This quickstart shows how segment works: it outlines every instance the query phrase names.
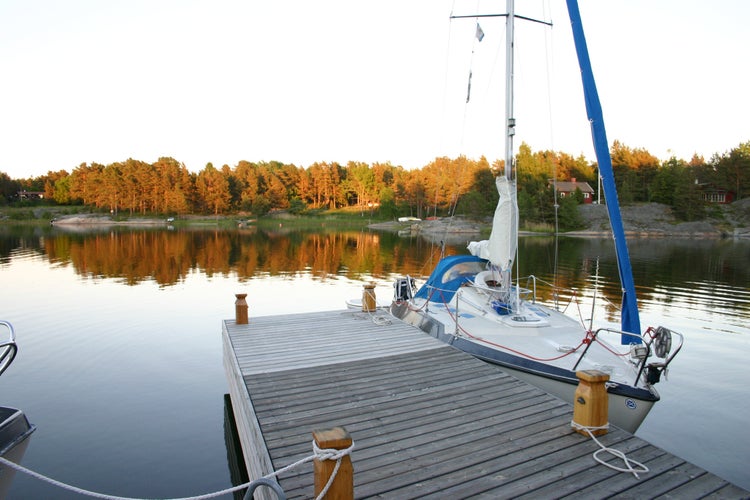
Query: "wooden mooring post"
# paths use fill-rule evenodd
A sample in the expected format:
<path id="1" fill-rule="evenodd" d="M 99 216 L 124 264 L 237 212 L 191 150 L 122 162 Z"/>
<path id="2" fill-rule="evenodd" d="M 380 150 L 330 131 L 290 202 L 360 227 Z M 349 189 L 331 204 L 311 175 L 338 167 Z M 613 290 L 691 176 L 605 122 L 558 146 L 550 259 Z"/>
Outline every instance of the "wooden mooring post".
<path id="1" fill-rule="evenodd" d="M 363 285 L 362 308 L 362 312 L 372 312 L 376 310 L 377 305 L 375 291 L 375 284 L 373 283 Z"/>
<path id="2" fill-rule="evenodd" d="M 248 305 L 246 301 L 247 294 L 235 294 L 236 299 L 235 304 L 236 313 L 235 318 L 236 324 L 248 324 Z"/>
<path id="3" fill-rule="evenodd" d="M 346 454 L 341 458 L 341 462 L 335 477 L 324 498 L 328 500 L 349 500 L 354 498 L 353 485 L 353 468 L 350 455 Z M 335 427 L 330 429 L 318 430 L 313 430 L 313 438 L 318 449 L 330 449 L 343 450 L 352 446 L 352 439 L 348 432 L 342 427 Z M 317 458 L 313 460 L 314 470 L 314 496 L 317 497 L 327 484 L 336 466 L 336 460 L 321 460 Z"/>
<path id="4" fill-rule="evenodd" d="M 574 405 L 573 422 L 582 427 L 588 427 L 593 435 L 607 434 L 608 414 L 608 398 L 605 384 L 609 379 L 609 374 L 596 370 L 583 370 L 575 373 L 579 381 L 574 397 Z M 588 436 L 587 431 L 574 426 L 575 431 Z"/>

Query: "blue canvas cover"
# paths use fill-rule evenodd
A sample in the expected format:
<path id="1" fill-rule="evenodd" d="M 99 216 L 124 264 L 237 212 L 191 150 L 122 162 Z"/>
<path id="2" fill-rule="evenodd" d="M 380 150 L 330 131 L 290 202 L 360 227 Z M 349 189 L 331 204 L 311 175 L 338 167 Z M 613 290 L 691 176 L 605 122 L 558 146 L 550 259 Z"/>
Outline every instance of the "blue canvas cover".
<path id="1" fill-rule="evenodd" d="M 587 114 L 591 124 L 594 146 L 605 193 L 606 202 L 614 237 L 619 273 L 623 290 L 622 297 L 621 327 L 623 331 L 640 335 L 640 324 L 635 289 L 622 220 L 620 213 L 612 166 L 603 118 L 603 114 L 597 91 L 579 11 L 577 0 L 566 0 L 573 33 L 574 41 L 581 71 Z M 637 339 L 623 334 L 621 344 L 640 343 Z"/>
<path id="2" fill-rule="evenodd" d="M 416 293 L 415 297 L 427 299 L 432 302 L 447 302 L 451 300 L 461 285 L 474 279 L 476 274 L 486 269 L 488 261 L 472 255 L 455 255 L 443 258 L 437 265 L 426 283 Z"/>

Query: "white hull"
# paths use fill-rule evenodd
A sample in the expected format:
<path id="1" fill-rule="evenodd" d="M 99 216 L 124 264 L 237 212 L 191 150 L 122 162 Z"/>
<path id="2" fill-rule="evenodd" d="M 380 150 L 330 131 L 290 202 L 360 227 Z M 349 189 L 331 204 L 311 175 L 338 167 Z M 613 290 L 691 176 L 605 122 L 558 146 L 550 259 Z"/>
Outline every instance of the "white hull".
<path id="1" fill-rule="evenodd" d="M 561 367 L 555 367 L 551 365 L 544 365 L 538 370 L 520 367 L 512 361 L 501 361 L 502 355 L 500 350 L 488 348 L 480 343 L 457 338 L 450 334 L 443 333 L 444 327 L 431 328 L 427 325 L 436 325 L 431 321 L 425 322 L 422 314 L 395 315 L 407 323 L 417 327 L 437 338 L 485 361 L 499 366 L 509 374 L 569 403 L 573 404 L 577 381 L 572 370 L 566 375 L 559 372 Z M 608 419 L 611 424 L 632 433 L 637 430 L 659 397 L 654 388 L 650 386 L 639 391 L 644 397 L 629 395 L 608 391 L 609 405 Z M 544 368 L 557 369 L 557 374 L 544 373 Z M 568 370 L 572 369 L 574 359 L 570 359 Z M 596 369 L 590 363 L 584 369 Z M 536 336 L 537 341 L 544 341 Z"/>
<path id="2" fill-rule="evenodd" d="M 634 434 L 648 414 L 656 401 L 639 400 L 610 392 L 608 396 L 609 402 L 608 419 L 611 424 Z M 513 376 L 540 388 L 544 391 L 569 403 L 573 404 L 576 385 L 533 374 L 504 366 L 504 370 Z"/>
<path id="3" fill-rule="evenodd" d="M 390 308 L 392 315 L 440 340 L 482 360 L 500 366 L 512 375 L 572 404 L 578 383 L 576 372 L 583 370 L 597 370 L 608 375 L 609 420 L 613 425 L 634 433 L 646 417 L 659 396 L 652 384 L 658 382 L 659 370 L 665 367 L 664 354 L 655 349 L 655 335 L 651 333 L 643 337 L 627 334 L 623 337 L 634 345 L 620 345 L 622 332 L 607 330 L 591 332 L 579 322 L 555 310 L 531 300 L 517 299 L 481 269 L 486 261 L 473 256 L 452 256 L 441 260 L 427 283 L 412 297 L 403 279 L 396 281 L 396 294 Z M 528 296 L 528 291 L 517 291 Z"/>

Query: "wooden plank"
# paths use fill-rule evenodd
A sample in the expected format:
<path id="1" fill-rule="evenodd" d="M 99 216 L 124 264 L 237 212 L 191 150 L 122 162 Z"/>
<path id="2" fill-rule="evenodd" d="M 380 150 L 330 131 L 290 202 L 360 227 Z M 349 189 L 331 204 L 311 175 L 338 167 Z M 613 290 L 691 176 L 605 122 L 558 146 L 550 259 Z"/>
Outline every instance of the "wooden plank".
<path id="1" fill-rule="evenodd" d="M 495 496 L 499 493 L 513 497 L 544 498 L 545 493 L 558 499 L 566 491 L 574 491 L 595 482 L 585 473 L 595 468 L 611 470 L 595 462 L 592 455 L 598 449 L 592 441 L 590 446 L 576 446 L 563 450 L 552 450 L 548 455 L 518 465 L 503 471 L 509 479 L 506 483 L 485 492 L 488 496 Z M 644 459 L 653 451 L 644 442 L 623 432 L 609 434 L 600 440 L 609 446 L 619 449 L 635 459 Z"/>
<path id="2" fill-rule="evenodd" d="M 599 448 L 592 440 L 571 430 L 572 406 L 548 394 L 394 319 L 389 323 L 359 313 L 329 312 L 250 319 L 249 326 L 224 321 L 225 363 L 235 411 L 245 413 L 238 418 L 243 446 L 251 450 L 248 467 L 258 473 L 271 467 L 278 469 L 311 454 L 311 430 L 343 425 L 354 439 L 355 497 L 449 498 L 552 497 L 600 498 L 607 495 L 652 496 L 656 493 L 687 498 L 724 494 L 730 498 L 743 498 L 748 493 L 617 428 L 598 439 L 647 464 L 652 471 L 637 479 L 597 464 L 591 454 Z M 284 473 L 278 480 L 290 498 L 311 497 L 313 486 L 312 464 Z"/>
<path id="3" fill-rule="evenodd" d="M 717 494 L 723 488 L 727 486 L 727 482 L 718 476 L 709 474 L 702 476 L 700 481 L 691 481 L 669 491 L 669 495 L 674 498 L 711 498 L 711 496 Z M 723 498 L 732 498 L 741 496 L 739 491 L 728 495 Z M 720 494 L 717 498 L 723 497 Z"/>
<path id="4" fill-rule="evenodd" d="M 710 499 L 734 499 L 734 498 L 747 500 L 750 496 L 750 492 L 727 482 L 725 486 L 717 490 L 713 493 L 703 498 Z M 695 498 L 700 498 L 696 496 Z"/>
<path id="5" fill-rule="evenodd" d="M 549 411 L 555 407 L 559 408 L 565 433 L 570 434 L 570 408 L 560 401 L 550 397 L 529 386 L 525 386 L 525 391 L 533 393 L 537 400 L 524 403 L 519 409 L 510 404 L 498 405 L 495 399 L 486 408 L 486 414 L 462 414 L 446 405 L 444 414 L 428 409 L 421 418 L 410 418 L 407 422 L 409 426 L 397 422 L 390 426 L 382 422 L 371 444 L 367 434 L 358 429 L 358 450 L 366 446 L 368 450 L 373 449 L 376 457 L 385 455 L 389 457 L 385 463 L 373 471 L 372 480 L 379 480 L 385 477 L 392 483 L 394 475 L 402 468 L 401 464 L 393 463 L 392 452 L 402 450 L 418 451 L 415 455 L 405 454 L 404 459 L 409 459 L 413 468 L 421 459 L 433 462 L 442 454 L 441 465 L 449 470 L 453 467 L 450 462 L 474 453 L 466 444 L 472 439 L 477 441 L 491 443 L 486 440 L 487 433 L 477 432 L 477 429 L 492 429 L 496 432 L 503 432 L 512 438 L 518 436 L 508 433 L 513 427 L 527 427 L 523 434 L 538 435 L 538 431 L 548 427 L 546 422 L 538 428 L 528 428 L 529 417 L 535 412 L 529 410 L 529 406 L 536 405 L 538 414 L 546 420 L 555 415 Z M 357 483 L 358 487 L 369 479 L 366 472 L 370 464 L 357 451 Z M 470 358 L 468 361 L 483 372 L 487 370 L 497 377 L 506 377 L 500 371 Z M 458 440 L 455 444 L 455 456 L 446 457 L 446 439 L 457 436 Z M 414 471 L 410 471 L 402 477 L 407 481 L 413 481 Z M 376 447 L 389 448 L 385 450 L 375 450 Z M 544 404 L 540 405 L 537 398 L 541 398 Z M 347 422 L 346 427 L 354 433 Z M 497 398 L 501 399 L 503 395 L 498 393 Z M 266 439 L 273 439 L 268 434 Z M 448 380 L 443 384 L 451 384 Z"/>
<path id="6" fill-rule="evenodd" d="M 593 451 L 587 453 L 564 463 L 560 463 L 555 469 L 555 473 L 560 474 L 558 478 L 543 485 L 539 484 L 534 488 L 528 488 L 525 492 L 518 489 L 518 498 L 538 498 L 553 497 L 560 498 L 569 495 L 575 496 L 582 486 L 604 482 L 617 475 L 622 474 L 614 470 L 603 466 L 596 462 L 593 456 Z M 664 451 L 654 447 L 639 439 L 633 437 L 612 446 L 625 453 L 631 459 L 641 462 L 663 455 Z M 620 466 L 623 464 L 612 461 L 614 465 Z"/>
<path id="7" fill-rule="evenodd" d="M 273 464 L 267 449 L 263 444 L 263 440 L 261 428 L 254 411 L 250 397 L 241 375 L 241 372 L 236 360 L 229 337 L 223 334 L 224 365 L 230 392 L 230 398 L 241 445 L 243 449 L 244 460 L 248 476 L 251 480 L 260 478 L 274 471 Z M 271 494 L 267 487 L 258 491 L 258 498 L 265 500 L 270 500 L 276 496 Z"/>
<path id="8" fill-rule="evenodd" d="M 477 427 L 467 423 L 457 428 L 450 419 L 441 418 L 427 425 L 419 425 L 422 421 L 417 422 L 414 427 L 405 427 L 401 425 L 374 429 L 370 431 L 356 431 L 361 436 L 356 454 L 358 476 L 356 484 L 360 487 L 372 481 L 377 481 L 386 477 L 390 478 L 402 472 L 404 463 L 408 463 L 407 476 L 412 475 L 411 469 L 421 462 L 435 464 L 461 460 L 468 455 L 477 455 L 483 450 L 490 454 L 496 453 L 495 447 L 502 441 L 540 432 L 547 427 L 546 422 L 552 416 L 564 415 L 568 411 L 559 407 L 550 410 L 539 408 L 539 413 L 533 418 L 514 418 L 509 414 L 509 420 L 493 427 L 491 432 L 480 433 L 476 432 Z"/>
<path id="9" fill-rule="evenodd" d="M 347 426 L 363 431 L 376 427 L 382 429 L 388 426 L 405 425 L 412 422 L 419 418 L 422 425 L 429 421 L 428 417 L 423 417 L 424 413 L 429 413 L 432 419 L 446 418 L 446 413 L 451 419 L 468 418 L 477 421 L 484 419 L 488 415 L 497 416 L 501 414 L 510 416 L 510 410 L 516 408 L 524 411 L 527 416 L 532 416 L 527 407 L 535 402 L 529 400 L 528 393 L 522 392 L 523 388 L 514 386 L 503 393 L 504 399 L 503 412 L 500 412 L 494 403 L 472 393 L 459 395 L 464 398 L 460 400 L 457 394 L 454 405 L 448 402 L 430 405 L 426 397 L 420 397 L 420 401 L 415 404 L 413 400 L 408 402 L 408 406 L 404 407 L 405 401 L 402 397 L 396 401 L 387 401 L 382 404 L 366 404 L 354 411 L 340 413 Z M 317 417 L 313 417 L 300 421 L 291 421 L 289 427 L 264 427 L 268 435 L 267 442 L 272 443 L 276 434 L 282 435 L 285 439 L 294 438 L 294 426 L 309 426 Z M 545 407 L 545 411 L 551 411 L 550 407 Z"/>
<path id="10" fill-rule="evenodd" d="M 391 355 L 398 352 L 415 352 L 445 346 L 441 342 L 425 335 L 420 331 L 400 322 L 382 326 L 373 322 L 369 314 L 345 311 L 251 318 L 249 325 L 237 325 L 230 321 L 225 322 L 226 328 L 231 337 L 236 350 L 238 362 L 244 374 L 285 370 L 291 368 L 312 367 Z M 397 321 L 383 313 L 378 314 L 389 321 Z M 326 340 L 322 343 L 321 336 Z"/>
<path id="11" fill-rule="evenodd" d="M 631 474 L 624 473 L 613 476 L 605 482 L 594 485 L 589 485 L 576 492 L 571 498 L 582 499 L 592 499 L 613 496 L 620 494 L 625 494 L 635 488 L 643 482 L 644 478 L 650 480 L 660 477 L 663 473 L 671 470 L 680 465 L 684 464 L 684 460 L 675 456 L 664 453 L 652 459 L 641 462 L 649 468 L 649 474 L 642 474 L 640 478 L 636 478 Z"/>

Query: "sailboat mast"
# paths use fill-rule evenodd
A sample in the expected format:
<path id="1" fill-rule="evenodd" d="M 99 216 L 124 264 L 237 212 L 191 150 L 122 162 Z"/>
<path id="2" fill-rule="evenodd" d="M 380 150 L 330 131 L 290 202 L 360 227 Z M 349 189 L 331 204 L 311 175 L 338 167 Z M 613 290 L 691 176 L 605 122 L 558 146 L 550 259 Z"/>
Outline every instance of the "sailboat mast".
<path id="1" fill-rule="evenodd" d="M 515 132 L 514 103 L 514 22 L 515 18 L 514 7 L 514 0 L 507 0 L 506 31 L 506 94 L 505 111 L 506 125 L 505 158 L 504 173 L 506 179 L 511 180 L 513 173 L 513 139 Z"/>

